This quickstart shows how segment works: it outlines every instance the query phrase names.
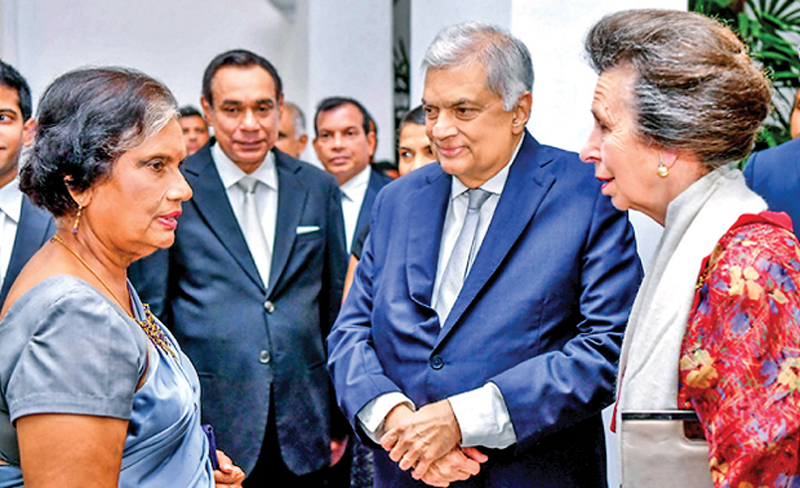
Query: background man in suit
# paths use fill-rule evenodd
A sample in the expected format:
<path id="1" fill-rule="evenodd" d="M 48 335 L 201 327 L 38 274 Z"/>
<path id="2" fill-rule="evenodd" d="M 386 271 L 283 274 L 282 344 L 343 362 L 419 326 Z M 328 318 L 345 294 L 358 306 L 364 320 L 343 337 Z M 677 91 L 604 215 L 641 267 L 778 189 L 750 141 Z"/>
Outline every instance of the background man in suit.
<path id="1" fill-rule="evenodd" d="M 185 106 L 180 108 L 179 112 L 180 116 L 179 120 L 187 150 L 188 155 L 190 156 L 199 150 L 208 140 L 210 136 L 208 126 L 203 116 L 195 107 L 189 106 Z"/>
<path id="2" fill-rule="evenodd" d="M 442 30 L 427 51 L 423 104 L 427 113 L 427 133 L 440 164 L 429 164 L 387 186 L 375 201 L 370 231 L 352 287 L 328 341 L 329 365 L 340 406 L 354 426 L 389 452 L 375 451 L 377 486 L 418 486 L 416 479 L 439 484 L 466 478 L 465 486 L 519 487 L 523 486 L 570 487 L 605 486 L 605 455 L 601 409 L 611 402 L 623 330 L 641 275 L 632 230 L 624 213 L 616 211 L 600 192 L 600 183 L 576 154 L 539 144 L 524 128 L 530 114 L 533 74 L 529 52 L 521 42 L 498 28 L 469 22 Z"/>
<path id="3" fill-rule="evenodd" d="M 342 194 L 342 203 L 348 252 L 350 250 L 353 240 L 360 230 L 369 220 L 372 205 L 379 190 L 393 179 L 371 169 L 369 163 L 376 147 L 376 136 L 370 125 L 371 117 L 363 106 L 355 100 L 341 97 L 332 97 L 323 100 L 318 106 L 315 116 L 315 137 L 313 144 L 319 159 L 327 171 L 336 177 Z"/>
<path id="4" fill-rule="evenodd" d="M 348 486 L 349 466 L 340 467 L 341 479 L 330 479 L 329 465 L 340 458 L 346 444 L 346 423 L 341 421 L 337 432 L 331 422 L 338 417 L 325 364 L 324 340 L 338 312 L 346 264 L 339 192 L 335 180 L 324 172 L 274 149 L 282 100 L 281 80 L 273 66 L 265 59 L 247 50 L 226 51 L 212 60 L 204 74 L 202 105 L 209 125 L 214 127 L 216 137 L 185 162 L 184 173 L 195 194 L 185 206 L 174 244 L 167 253 L 156 255 L 138 275 L 147 277 L 150 290 L 167 294 L 162 315 L 195 365 L 202 384 L 203 419 L 214 426 L 219 444 L 248 474 L 244 486 L 316 486 L 328 482 L 328 486 Z M 166 283 L 152 278 L 164 268 Z"/>
<path id="5" fill-rule="evenodd" d="M 28 198 L 19 191 L 16 179 L 23 146 L 28 146 L 33 140 L 35 124 L 32 114 L 31 94 L 27 82 L 12 66 L 0 61 L 0 284 L 0 307 L 1 309 L 9 290 L 20 271 L 31 257 L 55 232 L 55 227 L 49 213 L 33 205 Z"/>
<path id="6" fill-rule="evenodd" d="M 289 102 L 284 102 L 280 116 L 278 137 L 275 146 L 285 153 L 298 159 L 306 146 L 308 138 L 305 126 L 305 117 L 302 111 L 296 104 Z"/>
<path id="7" fill-rule="evenodd" d="M 744 176 L 749 187 L 764 198 L 768 204 L 770 210 L 786 212 L 791 217 L 796 235 L 800 230 L 800 138 L 795 138 L 781 145 L 762 151 L 754 153 L 750 158 L 744 170 Z"/>

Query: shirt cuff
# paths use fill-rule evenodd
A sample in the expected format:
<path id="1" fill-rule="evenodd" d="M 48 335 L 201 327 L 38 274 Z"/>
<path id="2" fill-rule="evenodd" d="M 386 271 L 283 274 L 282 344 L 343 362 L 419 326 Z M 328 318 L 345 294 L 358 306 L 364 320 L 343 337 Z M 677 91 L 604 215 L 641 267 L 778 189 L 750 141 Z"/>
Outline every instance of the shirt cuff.
<path id="1" fill-rule="evenodd" d="M 461 445 L 465 447 L 474 446 L 481 446 L 500 449 L 508 447 L 516 442 L 516 435 L 502 394 L 497 386 L 490 381 L 482 387 L 453 396 L 448 399 L 460 428 L 462 437 Z"/>
<path id="2" fill-rule="evenodd" d="M 383 425 L 385 418 L 394 407 L 400 404 L 405 404 L 414 411 L 415 409 L 414 403 L 410 399 L 400 392 L 390 392 L 381 395 L 375 398 L 368 403 L 357 413 L 357 417 L 364 432 L 374 443 L 380 443 L 380 439 L 384 433 Z"/>

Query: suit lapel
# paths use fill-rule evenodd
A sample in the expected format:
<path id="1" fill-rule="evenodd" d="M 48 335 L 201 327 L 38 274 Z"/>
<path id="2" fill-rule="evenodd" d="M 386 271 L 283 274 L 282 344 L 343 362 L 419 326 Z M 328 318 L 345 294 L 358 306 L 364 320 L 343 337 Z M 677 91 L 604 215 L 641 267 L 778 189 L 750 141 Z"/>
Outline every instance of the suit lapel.
<path id="1" fill-rule="evenodd" d="M 301 169 L 299 164 L 275 150 L 279 185 L 278 198 L 278 205 L 274 245 L 270 275 L 269 292 L 272 297 L 279 279 L 289 259 L 296 236 L 297 228 L 300 223 L 307 196 L 308 189 L 298 174 Z"/>
<path id="2" fill-rule="evenodd" d="M 20 214 L 20 218 L 10 260 L 0 295 L 0 304 L 4 302 L 11 285 L 23 267 L 33 255 L 55 232 L 55 226 L 50 214 L 34 206 L 27 197 L 23 196 Z"/>
<path id="3" fill-rule="evenodd" d="M 210 144 L 208 144 L 186 161 L 184 172 L 187 180 L 194 191 L 191 201 L 212 232 L 222 243 L 253 282 L 263 289 L 263 285 L 244 238 L 211 155 Z"/>
<path id="4" fill-rule="evenodd" d="M 442 328 L 439 338 L 439 342 L 446 336 L 496 271 L 532 220 L 541 202 L 555 181 L 555 177 L 549 172 L 541 168 L 551 161 L 541 155 L 540 146 L 530 134 L 526 132 L 524 141 L 519 153 L 510 168 L 507 180 L 493 217 L 469 274 Z"/>
<path id="5" fill-rule="evenodd" d="M 428 177 L 428 184 L 409 194 L 406 200 L 409 223 L 407 252 L 406 257 L 406 273 L 410 297 L 418 304 L 429 307 L 432 303 L 432 292 L 437 269 L 442 230 L 451 192 L 451 177 L 439 168 L 439 171 Z"/>

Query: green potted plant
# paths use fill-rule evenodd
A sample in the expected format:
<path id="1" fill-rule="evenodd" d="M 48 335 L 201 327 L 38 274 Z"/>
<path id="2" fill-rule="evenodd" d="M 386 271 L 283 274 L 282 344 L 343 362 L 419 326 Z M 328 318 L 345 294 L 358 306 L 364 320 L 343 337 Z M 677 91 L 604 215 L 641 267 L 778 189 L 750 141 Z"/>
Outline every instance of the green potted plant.
<path id="1" fill-rule="evenodd" d="M 773 111 L 764 128 L 756 145 L 757 150 L 783 143 L 790 139 L 789 122 L 795 94 L 800 86 L 800 57 L 797 52 L 800 41 L 800 3 L 795 0 L 689 0 L 689 10 L 699 12 L 716 18 L 728 24 L 750 48 L 751 56 L 762 64 L 772 81 L 775 91 Z"/>

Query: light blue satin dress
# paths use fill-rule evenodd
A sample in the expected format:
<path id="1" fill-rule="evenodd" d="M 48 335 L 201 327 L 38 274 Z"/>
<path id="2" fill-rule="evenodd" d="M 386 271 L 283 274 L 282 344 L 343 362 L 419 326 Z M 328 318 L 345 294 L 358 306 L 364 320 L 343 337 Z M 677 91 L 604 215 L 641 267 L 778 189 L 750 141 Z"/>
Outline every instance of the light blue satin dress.
<path id="1" fill-rule="evenodd" d="M 168 330 L 159 323 L 177 357 L 155 346 L 136 323 L 118 306 L 85 281 L 65 274 L 47 279 L 33 287 L 13 304 L 0 324 L 0 457 L 7 465 L 0 464 L 0 488 L 23 486 L 16 432 L 13 422 L 22 416 L 40 413 L 78 414 L 130 419 L 123 453 L 119 487 L 131 488 L 196 487 L 214 487 L 213 472 L 208 457 L 208 443 L 200 424 L 200 386 L 195 370 Z M 131 288 L 132 304 L 137 318 L 144 319 L 144 310 L 136 293 Z M 146 369 L 146 379 L 138 392 L 136 388 Z"/>

